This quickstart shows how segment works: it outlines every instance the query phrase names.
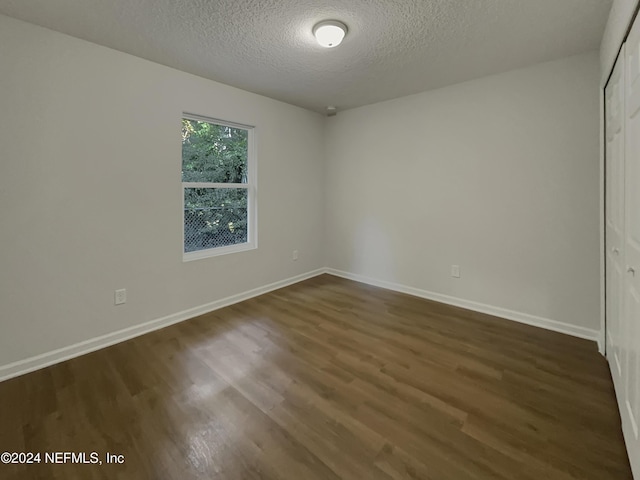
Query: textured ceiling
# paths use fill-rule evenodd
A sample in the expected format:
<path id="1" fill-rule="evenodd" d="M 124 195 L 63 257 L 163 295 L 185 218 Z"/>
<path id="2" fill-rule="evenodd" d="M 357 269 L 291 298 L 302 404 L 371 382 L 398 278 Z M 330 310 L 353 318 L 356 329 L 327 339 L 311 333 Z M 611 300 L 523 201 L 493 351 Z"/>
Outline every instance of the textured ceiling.
<path id="1" fill-rule="evenodd" d="M 341 110 L 423 91 L 495 73 L 596 49 L 600 42 L 612 0 L 226 0 L 0 0 L 1 13 L 201 76 L 317 111 L 324 111 L 325 105 L 335 105 Z M 337 19 L 347 24 L 350 31 L 342 45 L 333 49 L 324 49 L 315 43 L 311 31 L 314 24 L 323 19 Z"/>

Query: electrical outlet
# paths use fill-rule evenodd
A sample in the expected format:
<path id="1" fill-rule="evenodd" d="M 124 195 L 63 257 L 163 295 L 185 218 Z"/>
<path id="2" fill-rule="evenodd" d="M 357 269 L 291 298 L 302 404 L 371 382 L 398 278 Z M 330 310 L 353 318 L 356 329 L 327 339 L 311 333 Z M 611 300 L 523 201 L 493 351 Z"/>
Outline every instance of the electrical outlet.
<path id="1" fill-rule="evenodd" d="M 455 278 L 460 278 L 460 269 L 459 265 L 452 265 L 451 268 L 451 276 Z"/>
<path id="2" fill-rule="evenodd" d="M 299 255 L 298 250 L 294 250 L 292 254 L 292 258 L 294 261 L 298 260 Z"/>
<path id="3" fill-rule="evenodd" d="M 126 302 L 126 289 L 120 289 L 115 291 L 115 296 L 114 294 L 115 301 L 115 305 L 119 305 L 127 303 Z"/>

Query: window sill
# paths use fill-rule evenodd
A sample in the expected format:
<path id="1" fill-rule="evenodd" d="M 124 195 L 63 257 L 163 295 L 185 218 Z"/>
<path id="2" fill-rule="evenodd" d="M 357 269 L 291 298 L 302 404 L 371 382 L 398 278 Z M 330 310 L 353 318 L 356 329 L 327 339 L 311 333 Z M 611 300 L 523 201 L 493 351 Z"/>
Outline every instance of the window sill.
<path id="1" fill-rule="evenodd" d="M 257 244 L 248 242 L 240 244 L 214 248 L 205 250 L 183 253 L 183 262 L 187 262 L 207 258 L 252 250 L 257 249 Z"/>

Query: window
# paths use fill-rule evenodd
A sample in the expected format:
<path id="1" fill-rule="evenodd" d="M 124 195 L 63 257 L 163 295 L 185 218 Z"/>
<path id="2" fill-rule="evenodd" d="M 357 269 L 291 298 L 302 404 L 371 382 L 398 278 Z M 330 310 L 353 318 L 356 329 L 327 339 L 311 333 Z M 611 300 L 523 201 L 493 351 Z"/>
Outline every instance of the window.
<path id="1" fill-rule="evenodd" d="M 256 247 L 255 217 L 256 175 L 253 141 L 253 127 L 246 126 L 184 114 L 182 121 L 182 181 L 184 205 L 184 260 L 188 260 L 251 249 Z"/>

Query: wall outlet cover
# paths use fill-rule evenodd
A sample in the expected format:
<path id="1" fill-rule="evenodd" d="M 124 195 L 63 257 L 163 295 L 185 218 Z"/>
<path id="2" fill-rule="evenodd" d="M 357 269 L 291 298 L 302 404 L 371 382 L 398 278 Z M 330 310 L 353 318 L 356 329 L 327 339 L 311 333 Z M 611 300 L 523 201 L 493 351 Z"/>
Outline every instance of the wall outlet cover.
<path id="1" fill-rule="evenodd" d="M 115 299 L 115 305 L 120 305 L 126 303 L 126 289 L 120 289 L 115 291 L 115 295 L 114 301 Z"/>
<path id="2" fill-rule="evenodd" d="M 460 278 L 460 269 L 459 265 L 452 265 L 451 268 L 451 276 L 455 278 Z"/>

